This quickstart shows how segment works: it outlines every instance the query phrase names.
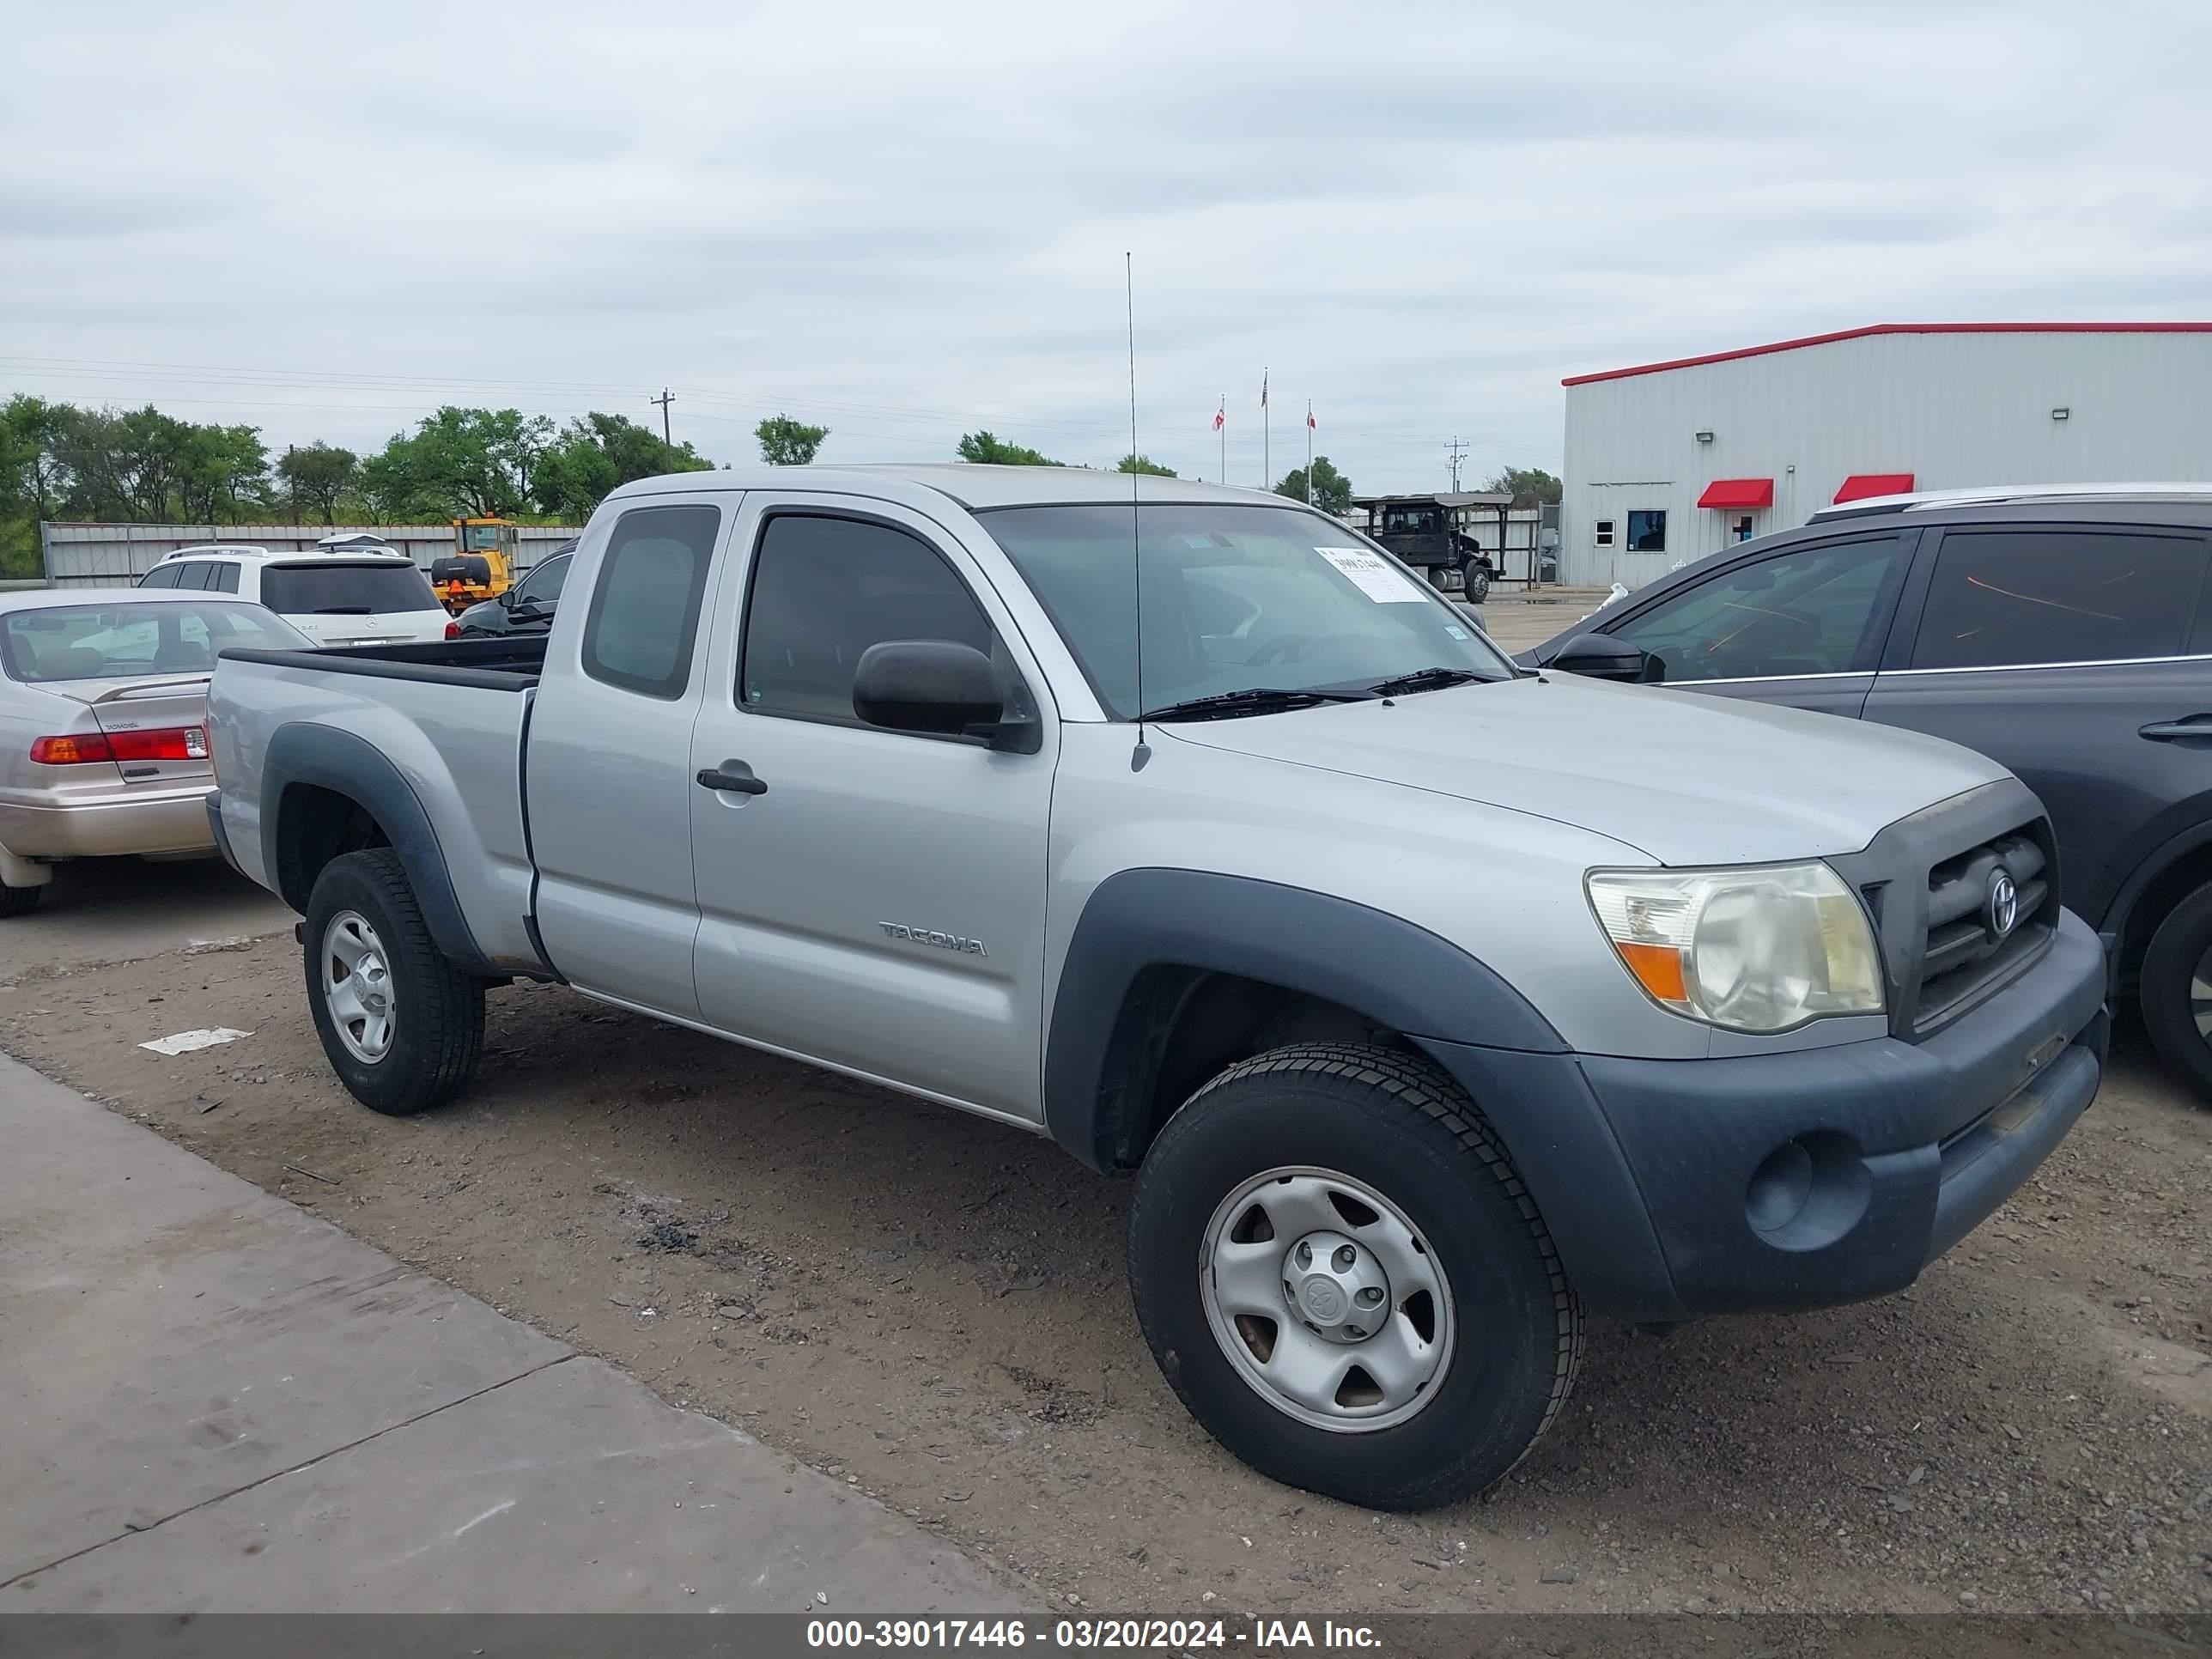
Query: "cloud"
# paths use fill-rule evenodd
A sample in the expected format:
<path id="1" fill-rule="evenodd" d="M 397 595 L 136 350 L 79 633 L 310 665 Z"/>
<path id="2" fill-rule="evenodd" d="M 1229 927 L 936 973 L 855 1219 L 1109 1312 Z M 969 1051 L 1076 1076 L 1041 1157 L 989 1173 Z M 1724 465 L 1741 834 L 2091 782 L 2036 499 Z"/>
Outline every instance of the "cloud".
<path id="1" fill-rule="evenodd" d="M 216 1 L 187 11 L 120 0 L 26 13 L 12 33 L 27 64 L 0 112 L 0 388 L 260 422 L 271 441 L 369 447 L 441 401 L 644 413 L 649 393 L 675 386 L 674 422 L 717 459 L 750 459 L 750 423 L 780 408 L 830 425 L 827 459 L 939 457 L 975 424 L 1072 459 L 1109 461 L 1127 447 L 1122 252 L 1135 252 L 1140 445 L 1171 466 L 1214 473 L 1213 408 L 1227 397 L 1231 480 L 1261 477 L 1259 375 L 1268 369 L 1277 410 L 1273 471 L 1302 458 L 1308 397 L 1323 447 L 1364 489 L 1439 485 L 1448 439 L 1468 438 L 1476 473 L 1510 462 L 1558 465 L 1562 375 L 1881 320 L 2212 315 L 2212 188 L 2201 167 L 2201 92 L 2166 66 L 2205 61 L 2212 12 L 2116 0 L 2088 22 L 2069 4 L 1582 4 L 1508 15 L 1449 3 L 1059 9 L 994 3 L 758 9 L 679 2 L 632 14 L 547 0 L 527 15 L 397 0 L 367 13 Z"/>

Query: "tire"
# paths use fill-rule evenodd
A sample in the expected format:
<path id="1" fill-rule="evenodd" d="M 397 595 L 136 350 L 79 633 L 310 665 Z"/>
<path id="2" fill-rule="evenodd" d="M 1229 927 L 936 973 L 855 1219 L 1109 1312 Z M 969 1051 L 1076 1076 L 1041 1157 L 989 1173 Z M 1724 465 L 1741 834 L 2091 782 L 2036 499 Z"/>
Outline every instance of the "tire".
<path id="1" fill-rule="evenodd" d="M 435 947 L 398 854 L 386 847 L 347 854 L 326 864 L 315 882 L 304 922 L 304 969 L 310 1006 L 326 1058 L 354 1097 L 381 1114 L 405 1116 L 445 1103 L 466 1086 L 482 1050 L 484 983 L 458 969 Z M 345 974 L 351 998 L 336 985 L 353 951 L 357 975 Z"/>
<path id="2" fill-rule="evenodd" d="M 1370 1509 L 1413 1511 L 1467 1499 L 1495 1485 L 1529 1451 L 1567 1400 L 1582 1354 L 1583 1313 L 1540 1215 L 1492 1129 L 1459 1087 L 1427 1062 L 1389 1049 L 1314 1043 L 1279 1048 L 1231 1066 L 1203 1087 L 1168 1121 L 1139 1170 L 1128 1224 L 1127 1270 L 1139 1322 L 1166 1379 L 1194 1417 L 1228 1450 L 1268 1477 Z M 1329 1261 L 1357 1261 L 1328 1300 L 1325 1273 L 1291 1285 L 1311 1231 L 1292 1240 L 1317 1191 L 1342 1229 L 1323 1246 Z M 1304 1353 L 1323 1368 L 1310 1406 L 1293 1403 L 1263 1375 Z M 1364 1331 L 1347 1318 L 1328 1336 L 1316 1322 L 1371 1295 L 1386 1323 Z M 1256 1297 L 1281 1298 L 1274 1332 L 1232 1310 Z M 1254 1224 L 1270 1203 L 1289 1219 L 1280 1231 Z M 1346 1352 L 1354 1355 L 1341 1387 L 1328 1382 Z M 1231 1251 L 1251 1263 L 1245 1278 L 1224 1265 Z M 1369 1352 L 1391 1363 L 1370 1376 L 1363 1368 Z M 1425 1273 L 1442 1288 L 1405 1294 Z M 1404 1355 L 1424 1348 L 1429 1358 L 1407 1366 Z M 1344 1192 L 1356 1185 L 1382 1207 Z"/>
<path id="3" fill-rule="evenodd" d="M 2137 996 L 2146 1030 L 2160 1057 L 2208 1103 L 2212 1103 L 2212 1041 L 2198 1025 L 2197 999 L 2193 988 L 2202 970 L 2212 970 L 2206 957 L 2212 952 L 2212 883 L 2197 889 L 2175 906 L 2153 937 L 2139 970 Z M 2212 1018 L 2212 999 L 2208 999 L 2203 1012 Z"/>
<path id="4" fill-rule="evenodd" d="M 1472 565 L 1464 571 L 1465 597 L 1469 604 L 1480 605 L 1486 599 L 1492 580 L 1489 573 Z"/>
<path id="5" fill-rule="evenodd" d="M 29 913 L 36 908 L 45 890 L 43 885 L 20 887 L 0 884 L 0 918 L 17 916 Z"/>

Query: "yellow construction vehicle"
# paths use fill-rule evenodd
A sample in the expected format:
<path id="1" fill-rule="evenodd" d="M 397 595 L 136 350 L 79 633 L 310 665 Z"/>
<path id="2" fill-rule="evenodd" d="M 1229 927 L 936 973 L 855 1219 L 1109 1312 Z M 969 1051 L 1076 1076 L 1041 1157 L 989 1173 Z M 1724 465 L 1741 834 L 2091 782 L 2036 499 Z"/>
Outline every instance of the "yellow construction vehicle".
<path id="1" fill-rule="evenodd" d="M 508 588 L 518 545 L 518 528 L 512 521 L 493 517 L 453 520 L 456 546 L 453 556 L 431 562 L 430 581 L 448 611 L 457 614 L 472 605 L 497 597 Z"/>

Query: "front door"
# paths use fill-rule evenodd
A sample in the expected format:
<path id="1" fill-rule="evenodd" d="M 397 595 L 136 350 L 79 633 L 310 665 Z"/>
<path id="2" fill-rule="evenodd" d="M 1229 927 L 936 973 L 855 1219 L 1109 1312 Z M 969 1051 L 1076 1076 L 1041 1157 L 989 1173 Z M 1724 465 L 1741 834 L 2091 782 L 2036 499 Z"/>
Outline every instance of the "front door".
<path id="1" fill-rule="evenodd" d="M 1664 684 L 1856 717 L 1869 691 L 1907 562 L 1905 540 L 1894 531 L 1781 547 L 1655 598 L 1601 630 L 1656 656 Z"/>
<path id="2" fill-rule="evenodd" d="M 923 638 L 969 643 L 993 655 L 1014 696 L 1043 697 L 1043 681 L 965 548 L 925 515 L 872 502 L 866 517 L 802 495 L 749 495 L 737 536 L 752 552 L 741 604 L 725 599 L 732 650 L 720 649 L 690 748 L 692 769 L 741 787 L 693 787 L 690 808 L 701 924 L 695 959 L 702 1018 L 732 1036 L 956 1102 L 1032 1120 L 1040 1115 L 1042 963 L 1049 804 L 1058 742 L 1048 703 L 1039 753 L 998 752 L 981 741 L 897 732 L 862 724 L 852 708 L 852 678 L 860 654 L 878 641 Z"/>

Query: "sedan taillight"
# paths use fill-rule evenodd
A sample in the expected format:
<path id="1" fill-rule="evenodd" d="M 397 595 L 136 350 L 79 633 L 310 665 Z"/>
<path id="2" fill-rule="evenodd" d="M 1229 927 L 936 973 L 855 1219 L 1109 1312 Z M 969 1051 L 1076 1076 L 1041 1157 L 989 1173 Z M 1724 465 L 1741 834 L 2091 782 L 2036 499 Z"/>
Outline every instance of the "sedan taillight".
<path id="1" fill-rule="evenodd" d="M 444 629 L 444 638 L 448 641 L 457 640 L 462 637 L 462 628 L 458 619 L 453 619 L 447 622 Z"/>
<path id="2" fill-rule="evenodd" d="M 29 751 L 30 760 L 40 764 L 61 765 L 106 763 L 205 759 L 209 752 L 205 731 L 202 726 L 43 737 L 34 739 Z"/>

